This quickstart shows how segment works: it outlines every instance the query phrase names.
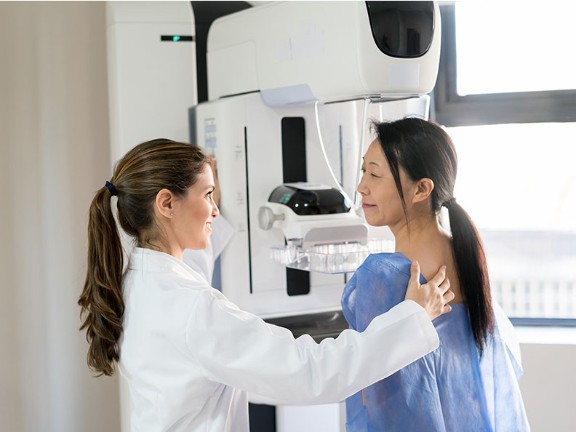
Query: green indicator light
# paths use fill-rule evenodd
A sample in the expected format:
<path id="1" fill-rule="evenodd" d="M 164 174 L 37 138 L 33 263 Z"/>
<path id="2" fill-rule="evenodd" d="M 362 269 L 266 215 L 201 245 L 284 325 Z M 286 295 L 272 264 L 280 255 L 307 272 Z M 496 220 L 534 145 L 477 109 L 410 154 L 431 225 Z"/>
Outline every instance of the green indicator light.
<path id="1" fill-rule="evenodd" d="M 160 41 L 163 42 L 193 42 L 194 40 L 193 36 L 189 35 L 160 35 Z"/>

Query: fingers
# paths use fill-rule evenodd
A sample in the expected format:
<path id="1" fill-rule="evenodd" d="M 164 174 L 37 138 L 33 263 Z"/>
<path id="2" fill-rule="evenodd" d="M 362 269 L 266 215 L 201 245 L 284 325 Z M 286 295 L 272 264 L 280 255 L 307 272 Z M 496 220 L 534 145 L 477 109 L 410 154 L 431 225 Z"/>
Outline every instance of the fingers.
<path id="1" fill-rule="evenodd" d="M 410 270 L 411 274 L 408 286 L 406 298 L 411 298 L 417 295 L 417 291 L 419 291 L 420 283 L 419 284 L 420 276 L 420 269 L 418 261 L 413 261 L 411 265 L 411 269 Z"/>
<path id="2" fill-rule="evenodd" d="M 411 262 L 411 279 L 416 279 L 414 280 L 418 281 L 420 277 L 420 269 L 419 262 L 415 260 Z"/>
<path id="3" fill-rule="evenodd" d="M 452 291 L 450 290 L 445 293 L 444 294 L 443 299 L 444 297 L 444 302 L 447 303 L 451 302 L 455 297 L 455 293 Z"/>
<path id="4" fill-rule="evenodd" d="M 429 281 L 423 285 L 419 284 L 420 276 L 420 267 L 418 261 L 414 260 L 412 263 L 410 271 L 411 273 L 405 298 L 416 302 L 426 310 L 431 319 L 435 318 L 451 311 L 452 309 L 448 303 L 455 298 L 454 292 L 450 290 L 450 282 L 446 275 L 446 266 L 441 266 L 437 273 Z"/>
<path id="5" fill-rule="evenodd" d="M 455 297 L 455 293 L 450 290 L 450 281 L 446 274 L 446 266 L 441 266 L 437 273 L 431 278 L 427 284 L 435 293 L 434 312 L 430 313 L 429 314 L 432 319 L 449 312 L 453 309 L 449 304 Z"/>
<path id="6" fill-rule="evenodd" d="M 446 277 L 438 287 L 442 294 L 446 294 L 448 292 L 451 285 L 450 286 L 450 281 L 448 277 Z"/>
<path id="7" fill-rule="evenodd" d="M 455 294 L 452 290 L 447 290 L 442 296 L 442 307 L 440 311 L 439 315 L 442 315 L 446 313 L 451 312 L 452 308 L 450 304 L 448 303 L 451 301 L 455 298 Z"/>
<path id="8" fill-rule="evenodd" d="M 438 271 L 428 282 L 432 285 L 439 287 L 447 280 L 446 277 L 446 265 L 442 265 Z M 448 288 L 449 286 L 449 281 L 448 283 Z"/>

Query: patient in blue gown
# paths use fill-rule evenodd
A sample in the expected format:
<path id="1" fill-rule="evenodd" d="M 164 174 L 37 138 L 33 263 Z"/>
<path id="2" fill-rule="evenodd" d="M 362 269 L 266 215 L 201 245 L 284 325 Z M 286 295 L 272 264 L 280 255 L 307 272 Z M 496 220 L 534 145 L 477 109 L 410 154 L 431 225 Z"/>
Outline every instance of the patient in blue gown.
<path id="1" fill-rule="evenodd" d="M 456 154 L 451 139 L 439 125 L 420 119 L 406 118 L 394 122 L 374 124 L 378 138 L 372 142 L 364 158 L 362 179 L 358 187 L 366 219 L 371 226 L 389 226 L 396 240 L 396 253 L 371 254 L 355 273 L 344 289 L 342 300 L 343 312 L 351 328 L 363 331 L 374 317 L 387 311 L 404 299 L 411 271 L 419 271 L 418 265 L 411 268 L 411 261 L 419 261 L 424 275 L 432 275 L 440 265 L 446 264 L 452 290 L 456 293 L 451 312 L 436 319 L 434 323 L 440 338 L 440 345 L 437 350 L 381 381 L 346 399 L 347 432 L 372 431 L 426 432 L 445 431 L 530 431 L 517 379 L 522 373 L 519 350 L 511 323 L 491 297 L 486 262 L 481 241 L 471 219 L 452 196 L 456 174 Z M 451 231 L 446 231 L 438 221 L 441 206 L 447 206 Z"/>

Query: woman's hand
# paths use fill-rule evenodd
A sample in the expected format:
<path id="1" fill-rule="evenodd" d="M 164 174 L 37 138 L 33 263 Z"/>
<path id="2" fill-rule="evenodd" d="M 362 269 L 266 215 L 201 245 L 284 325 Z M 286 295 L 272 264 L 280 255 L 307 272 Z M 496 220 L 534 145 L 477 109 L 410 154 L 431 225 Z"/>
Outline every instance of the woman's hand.
<path id="1" fill-rule="evenodd" d="M 450 283 L 448 278 L 446 278 L 446 267 L 442 266 L 433 278 L 424 285 L 420 285 L 419 281 L 420 275 L 420 269 L 418 261 L 413 261 L 411 267 L 411 275 L 406 294 L 405 299 L 412 300 L 424 308 L 432 320 L 443 314 L 451 311 L 451 307 L 448 303 L 454 299 L 455 295 L 450 289 Z"/>

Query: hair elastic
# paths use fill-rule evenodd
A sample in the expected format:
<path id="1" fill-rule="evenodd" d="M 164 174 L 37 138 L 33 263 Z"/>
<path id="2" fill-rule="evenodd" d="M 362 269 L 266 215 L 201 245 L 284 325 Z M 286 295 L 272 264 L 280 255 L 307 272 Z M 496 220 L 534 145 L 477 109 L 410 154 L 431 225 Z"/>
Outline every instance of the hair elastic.
<path id="1" fill-rule="evenodd" d="M 109 191 L 112 197 L 113 196 L 117 196 L 118 194 L 118 192 L 116 188 L 113 184 L 108 181 L 106 181 L 105 184 L 105 186 Z"/>
<path id="2" fill-rule="evenodd" d="M 444 202 L 443 206 L 447 207 L 448 208 L 455 204 L 456 204 L 456 198 L 452 197 L 450 198 Z"/>

